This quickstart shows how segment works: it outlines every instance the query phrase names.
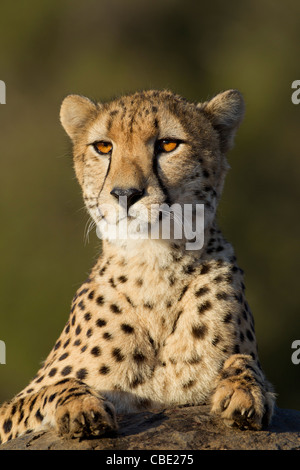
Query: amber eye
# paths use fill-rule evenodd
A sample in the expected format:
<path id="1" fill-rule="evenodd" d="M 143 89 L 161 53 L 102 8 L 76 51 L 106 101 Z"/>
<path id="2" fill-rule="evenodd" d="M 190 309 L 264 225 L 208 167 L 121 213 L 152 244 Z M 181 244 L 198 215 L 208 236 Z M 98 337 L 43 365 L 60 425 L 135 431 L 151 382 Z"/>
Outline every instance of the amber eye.
<path id="1" fill-rule="evenodd" d="M 94 142 L 93 145 L 94 149 L 100 154 L 105 154 L 105 155 L 109 154 L 112 150 L 113 145 L 109 142 L 101 141 L 97 142 Z"/>
<path id="2" fill-rule="evenodd" d="M 181 141 L 169 139 L 163 139 L 158 141 L 157 140 L 156 149 L 157 153 L 164 152 L 169 153 L 167 152 L 171 152 L 177 148 Z"/>

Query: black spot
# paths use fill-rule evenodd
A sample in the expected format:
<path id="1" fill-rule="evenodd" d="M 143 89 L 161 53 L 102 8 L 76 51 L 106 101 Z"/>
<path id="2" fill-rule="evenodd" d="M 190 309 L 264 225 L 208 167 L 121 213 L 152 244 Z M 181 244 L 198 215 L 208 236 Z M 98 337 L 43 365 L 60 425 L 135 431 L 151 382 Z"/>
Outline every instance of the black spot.
<path id="1" fill-rule="evenodd" d="M 243 302 L 243 297 L 241 293 L 238 294 L 237 295 L 236 293 L 235 298 L 238 302 L 238 303 L 242 304 Z"/>
<path id="2" fill-rule="evenodd" d="M 86 335 L 88 338 L 92 336 L 93 332 L 92 328 L 89 328 L 86 333 Z"/>
<path id="3" fill-rule="evenodd" d="M 214 346 L 218 346 L 217 345 L 220 341 L 220 337 L 217 335 L 213 338 L 212 343 L 212 345 Z"/>
<path id="4" fill-rule="evenodd" d="M 54 347 L 54 350 L 57 350 L 61 345 L 61 341 L 60 340 L 58 341 L 57 342 Z"/>
<path id="5" fill-rule="evenodd" d="M 85 288 L 81 290 L 78 294 L 78 296 L 82 296 L 84 293 L 88 292 L 89 289 L 87 288 Z"/>
<path id="6" fill-rule="evenodd" d="M 249 332 L 251 331 L 247 329 L 246 334 L 247 337 L 251 342 L 254 341 L 254 338 L 251 332 Z"/>
<path id="7" fill-rule="evenodd" d="M 97 346 L 93 347 L 91 350 L 91 354 L 95 357 L 96 357 L 100 356 L 101 352 L 100 348 Z"/>
<path id="8" fill-rule="evenodd" d="M 62 368 L 61 375 L 65 376 L 71 373 L 72 369 L 72 367 L 70 366 L 66 366 L 66 368 L 65 366 L 63 370 Z"/>
<path id="9" fill-rule="evenodd" d="M 231 313 L 227 313 L 223 319 L 224 324 L 225 323 L 229 323 L 232 319 L 232 315 Z"/>
<path id="10" fill-rule="evenodd" d="M 58 360 L 61 361 L 63 360 L 69 356 L 69 353 L 64 353 L 64 354 L 60 356 Z"/>
<path id="11" fill-rule="evenodd" d="M 112 117 L 116 115 L 117 113 L 118 115 L 119 110 L 117 109 L 110 111 L 110 116 Z"/>
<path id="12" fill-rule="evenodd" d="M 207 332 L 207 326 L 204 324 L 200 324 L 202 325 L 196 325 L 192 327 L 192 332 L 193 336 L 197 339 L 203 339 L 205 336 Z"/>
<path id="13" fill-rule="evenodd" d="M 120 307 L 115 304 L 111 304 L 110 306 L 110 310 L 114 313 L 118 314 L 122 313 L 122 311 Z"/>
<path id="14" fill-rule="evenodd" d="M 115 288 L 116 288 L 116 286 L 113 278 L 110 278 L 109 281 L 112 287 Z"/>
<path id="15" fill-rule="evenodd" d="M 187 363 L 191 365 L 199 364 L 201 361 L 201 357 L 197 354 L 193 354 L 191 358 L 187 360 Z"/>
<path id="16" fill-rule="evenodd" d="M 52 368 L 49 372 L 49 377 L 53 377 L 56 373 L 57 372 L 57 368 Z"/>
<path id="17" fill-rule="evenodd" d="M 143 284 L 143 279 L 140 278 L 135 281 L 135 282 L 137 286 L 141 287 Z"/>
<path id="18" fill-rule="evenodd" d="M 188 389 L 192 387 L 195 383 L 195 380 L 189 380 L 189 381 L 183 384 L 182 387 L 184 389 Z"/>
<path id="19" fill-rule="evenodd" d="M 245 337 L 244 336 L 243 332 L 240 332 L 240 341 L 243 342 L 244 342 Z"/>
<path id="20" fill-rule="evenodd" d="M 124 356 L 121 352 L 121 349 L 119 348 L 114 348 L 112 351 L 112 355 L 115 359 L 118 362 L 122 362 L 124 360 Z"/>
<path id="21" fill-rule="evenodd" d="M 131 325 L 123 323 L 122 325 L 121 323 L 121 328 L 124 333 L 130 334 L 134 332 L 134 328 Z"/>
<path id="22" fill-rule="evenodd" d="M 64 349 L 68 346 L 70 342 L 70 338 L 64 343 L 63 347 Z"/>
<path id="23" fill-rule="evenodd" d="M 203 314 L 206 311 L 212 308 L 212 305 L 210 301 L 208 300 L 202 304 L 198 306 L 198 312 L 199 314 Z"/>
<path id="24" fill-rule="evenodd" d="M 183 272 L 186 274 L 190 274 L 194 273 L 195 269 L 196 268 L 192 265 L 186 265 L 188 266 L 183 266 Z"/>
<path id="25" fill-rule="evenodd" d="M 227 300 L 228 298 L 228 294 L 225 292 L 219 292 L 216 294 L 216 298 L 219 300 Z"/>
<path id="26" fill-rule="evenodd" d="M 81 344 L 81 340 L 80 339 L 76 340 L 73 344 L 75 346 L 79 346 Z"/>
<path id="27" fill-rule="evenodd" d="M 205 286 L 200 288 L 195 292 L 195 296 L 198 297 L 202 296 L 209 292 L 210 290 L 208 286 Z"/>
<path id="28" fill-rule="evenodd" d="M 93 290 L 89 293 L 88 298 L 88 299 L 93 300 L 94 296 L 94 290 Z"/>
<path id="29" fill-rule="evenodd" d="M 188 285 L 186 285 L 182 290 L 180 295 L 178 299 L 178 301 L 182 301 L 181 300 L 186 292 L 188 288 Z"/>
<path id="30" fill-rule="evenodd" d="M 207 264 L 203 264 L 200 271 L 200 274 L 207 274 L 210 270 L 210 266 Z"/>
<path id="31" fill-rule="evenodd" d="M 234 347 L 234 352 L 235 354 L 239 354 L 240 352 L 240 348 L 238 344 L 237 343 Z"/>
<path id="32" fill-rule="evenodd" d="M 82 353 L 86 351 L 87 347 L 86 345 L 82 347 L 81 350 Z"/>
<path id="33" fill-rule="evenodd" d="M 148 301 L 144 303 L 144 307 L 149 309 L 150 310 L 154 309 L 153 308 L 153 303 L 152 303 L 149 301 Z"/>
<path id="34" fill-rule="evenodd" d="M 86 369 L 84 368 L 77 370 L 76 376 L 79 380 L 83 380 L 87 377 L 88 373 Z"/>
<path id="35" fill-rule="evenodd" d="M 99 373 L 103 375 L 107 375 L 110 371 L 110 368 L 108 366 L 104 365 L 99 369 Z"/>
<path id="36" fill-rule="evenodd" d="M 11 431 L 12 427 L 12 423 L 11 418 L 10 420 L 9 418 L 5 420 L 3 424 L 3 429 L 6 434 L 7 434 Z"/>
<path id="37" fill-rule="evenodd" d="M 42 376 L 38 378 L 38 379 L 34 382 L 39 383 L 43 380 L 44 376 Z"/>
<path id="38" fill-rule="evenodd" d="M 134 307 L 134 305 L 132 301 L 129 296 L 126 295 L 125 297 L 127 301 L 130 305 Z"/>
<path id="39" fill-rule="evenodd" d="M 97 318 L 96 324 L 98 327 L 102 327 L 106 326 L 107 322 L 103 319 L 99 318 L 98 320 Z"/>
<path id="40" fill-rule="evenodd" d="M 120 281 L 118 282 L 125 283 L 129 280 L 128 279 L 126 276 L 122 275 L 123 276 L 119 276 L 118 280 Z"/>
<path id="41" fill-rule="evenodd" d="M 45 417 L 41 414 L 40 409 L 38 409 L 35 414 L 36 419 L 40 422 L 42 422 L 44 418 Z"/>
<path id="42" fill-rule="evenodd" d="M 99 275 L 102 276 L 103 276 L 103 275 L 105 272 L 107 268 L 105 265 L 104 267 L 99 270 Z"/>
<path id="43" fill-rule="evenodd" d="M 81 333 L 81 327 L 82 326 L 78 325 L 75 331 L 75 334 L 78 335 Z"/>
<path id="44" fill-rule="evenodd" d="M 78 307 L 82 310 L 86 309 L 85 308 L 85 306 L 82 300 L 78 303 Z"/>
<path id="45" fill-rule="evenodd" d="M 219 246 L 215 248 L 216 253 L 217 252 L 221 252 L 220 251 L 224 250 L 224 247 L 220 245 Z"/>
<path id="46" fill-rule="evenodd" d="M 91 314 L 90 313 L 86 313 L 84 316 L 85 321 L 89 321 L 91 318 Z"/>
<path id="47" fill-rule="evenodd" d="M 107 340 L 111 340 L 112 338 L 112 334 L 108 332 L 106 332 L 103 334 L 103 338 Z"/>
<path id="48" fill-rule="evenodd" d="M 183 312 L 183 310 L 179 310 L 177 313 L 175 321 L 174 321 L 171 333 L 172 335 L 175 331 L 177 326 L 178 321 L 180 317 Z"/>
<path id="49" fill-rule="evenodd" d="M 103 305 L 104 303 L 104 297 L 101 295 L 97 297 L 96 301 L 98 305 Z"/>
<path id="50" fill-rule="evenodd" d="M 133 358 L 136 363 L 141 363 L 145 361 L 145 357 L 144 354 L 137 350 L 135 350 L 133 354 Z"/>
<path id="51" fill-rule="evenodd" d="M 209 173 L 205 168 L 202 173 L 205 178 L 207 178 L 211 175 Z"/>
<path id="52" fill-rule="evenodd" d="M 130 383 L 130 387 L 133 388 L 135 388 L 140 385 L 144 384 L 145 380 L 140 376 L 136 376 Z"/>
<path id="53" fill-rule="evenodd" d="M 30 408 L 29 406 L 30 413 L 31 412 L 35 404 L 38 397 L 36 395 L 32 400 L 30 404 Z"/>

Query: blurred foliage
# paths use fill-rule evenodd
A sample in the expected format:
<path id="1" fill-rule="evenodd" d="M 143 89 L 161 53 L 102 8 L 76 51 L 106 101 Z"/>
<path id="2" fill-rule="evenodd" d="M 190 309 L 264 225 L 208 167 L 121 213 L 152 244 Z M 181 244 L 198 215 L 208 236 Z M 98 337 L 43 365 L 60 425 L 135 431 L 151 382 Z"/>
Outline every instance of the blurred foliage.
<path id="1" fill-rule="evenodd" d="M 244 94 L 247 110 L 246 118 L 237 136 L 235 148 L 229 156 L 231 167 L 219 212 L 219 221 L 227 237 L 235 246 L 239 263 L 246 273 L 247 296 L 255 316 L 261 361 L 279 396 L 279 406 L 300 409 L 300 367 L 291 363 L 291 341 L 300 338 L 298 287 L 300 221 L 298 215 L 300 196 L 299 122 L 300 108 L 291 103 L 291 83 L 300 77 L 298 59 L 300 3 L 296 1 L 253 0 L 200 2 L 189 0 L 132 0 L 40 1 L 36 0 L 10 2 L 2 0 L 0 10 L 0 79 L 6 82 L 8 104 L 0 106 L 1 151 L 0 194 L 1 229 L 1 289 L 0 338 L 6 342 L 8 364 L 0 366 L 0 401 L 8 399 L 26 385 L 54 343 L 68 316 L 71 298 L 93 264 L 99 250 L 99 241 L 92 232 L 89 243 L 84 242 L 85 227 L 88 220 L 73 171 L 68 140 L 60 126 L 58 116 L 61 100 L 69 93 L 78 93 L 100 100 L 139 89 L 169 88 L 192 100 L 203 100 L 226 88 L 237 88 Z"/>

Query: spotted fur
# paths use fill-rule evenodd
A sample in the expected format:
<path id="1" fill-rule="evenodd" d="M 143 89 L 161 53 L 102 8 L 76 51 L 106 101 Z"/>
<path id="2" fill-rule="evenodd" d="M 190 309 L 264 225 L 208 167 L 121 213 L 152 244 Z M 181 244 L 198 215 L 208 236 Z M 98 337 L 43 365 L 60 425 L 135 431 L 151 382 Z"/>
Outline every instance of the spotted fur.
<path id="1" fill-rule="evenodd" d="M 141 239 L 125 240 L 104 237 L 102 253 L 87 279 L 74 296 L 68 321 L 45 362 L 31 382 L 21 393 L 0 408 L 0 434 L 2 442 L 27 432 L 53 427 L 63 436 L 98 436 L 117 427 L 115 413 L 187 404 L 211 403 L 212 412 L 221 416 L 226 423 L 244 428 L 259 429 L 271 419 L 274 403 L 274 393 L 263 372 L 258 357 L 253 318 L 245 296 L 243 272 L 239 267 L 232 246 L 224 238 L 216 223 L 216 212 L 228 166 L 225 153 L 232 147 L 234 136 L 244 114 L 243 98 L 238 91 L 229 90 L 204 103 L 194 104 L 168 91 L 148 91 L 122 97 L 107 103 L 95 103 L 84 97 L 71 94 L 63 101 L 60 121 L 73 142 L 74 166 L 88 211 L 98 226 L 104 221 L 114 224 L 109 211 L 102 208 L 107 204 L 113 205 L 120 214 L 123 210 L 113 192 L 116 188 L 126 193 L 134 187 L 138 194 L 125 217 L 130 216 L 130 210 L 155 204 L 205 204 L 204 246 L 199 250 L 186 250 L 186 240 Z M 181 143 L 173 152 L 158 154 L 155 150 L 156 141 L 168 138 L 176 139 Z M 110 156 L 97 154 L 93 145 L 96 141 L 109 141 L 114 145 Z"/>

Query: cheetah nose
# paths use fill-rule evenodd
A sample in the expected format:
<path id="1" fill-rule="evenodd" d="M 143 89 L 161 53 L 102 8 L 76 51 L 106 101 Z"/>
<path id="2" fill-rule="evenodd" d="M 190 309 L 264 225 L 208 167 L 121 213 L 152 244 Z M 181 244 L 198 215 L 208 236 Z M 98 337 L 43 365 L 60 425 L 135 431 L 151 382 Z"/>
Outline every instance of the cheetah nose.
<path id="1" fill-rule="evenodd" d="M 115 189 L 114 187 L 110 193 L 110 194 L 117 198 L 120 203 L 120 197 L 126 197 L 127 199 L 127 209 L 131 206 L 136 202 L 142 197 L 144 193 L 144 189 L 131 188 L 125 189 L 117 187 Z"/>

